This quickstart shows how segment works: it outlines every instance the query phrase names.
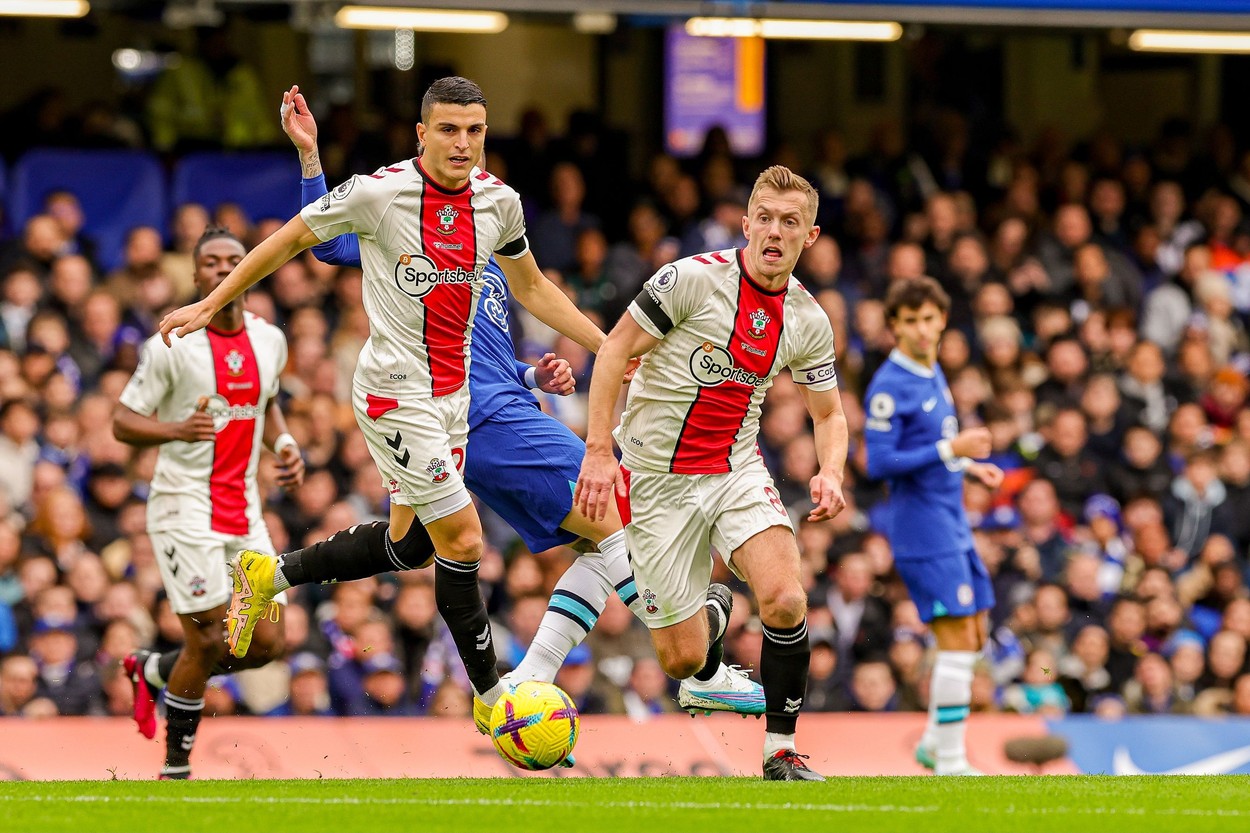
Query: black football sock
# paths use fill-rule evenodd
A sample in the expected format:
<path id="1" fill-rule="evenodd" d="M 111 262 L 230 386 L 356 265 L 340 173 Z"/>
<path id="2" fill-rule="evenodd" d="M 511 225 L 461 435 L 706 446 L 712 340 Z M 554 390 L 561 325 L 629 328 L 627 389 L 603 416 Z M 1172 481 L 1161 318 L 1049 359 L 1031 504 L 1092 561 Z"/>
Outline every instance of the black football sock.
<path id="1" fill-rule="evenodd" d="M 727 625 L 723 620 L 723 612 L 720 605 L 710 599 L 704 606 L 708 620 L 710 641 L 705 663 L 702 669 L 693 675 L 695 679 L 704 682 L 710 681 L 718 671 L 724 656 L 724 635 L 722 629 Z"/>
<path id="2" fill-rule="evenodd" d="M 425 528 L 414 520 L 406 536 L 399 542 L 389 541 L 389 522 L 378 521 L 368 524 L 360 524 L 339 532 L 326 540 L 280 556 L 280 571 L 290 586 L 314 583 L 329 583 L 350 581 L 374 576 L 383 573 L 421 568 L 434 553 L 434 546 Z"/>
<path id="3" fill-rule="evenodd" d="M 190 771 L 189 758 L 203 710 L 204 699 L 192 700 L 167 693 L 165 700 L 167 723 L 167 743 L 165 763 L 161 771 L 161 776 L 169 778 L 188 778 Z"/>
<path id="4" fill-rule="evenodd" d="M 786 629 L 763 626 L 763 643 L 761 651 L 760 672 L 765 695 L 766 715 L 766 733 L 793 735 L 807 685 L 810 650 L 806 618 L 795 627 Z"/>
<path id="5" fill-rule="evenodd" d="M 435 591 L 437 607 L 453 637 L 471 683 L 478 695 L 488 691 L 500 682 L 490 624 L 478 581 L 479 562 L 462 563 L 435 556 Z"/>

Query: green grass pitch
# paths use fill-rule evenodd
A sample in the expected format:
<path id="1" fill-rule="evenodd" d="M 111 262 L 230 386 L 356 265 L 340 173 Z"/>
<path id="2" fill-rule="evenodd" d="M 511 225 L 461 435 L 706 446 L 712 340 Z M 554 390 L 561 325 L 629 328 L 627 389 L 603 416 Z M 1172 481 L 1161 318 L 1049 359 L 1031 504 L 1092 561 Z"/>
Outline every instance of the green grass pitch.
<path id="1" fill-rule="evenodd" d="M 1152 831 L 1250 831 L 1249 776 L 1163 777 L 1048 776 L 938 779 L 930 777 L 836 778 L 822 784 L 778 784 L 743 778 L 386 780 L 127 782 L 0 782 L 0 829 L 15 831 L 65 831 L 75 833 L 137 833 L 141 831 L 299 833 L 469 831 L 581 833 L 639 831 L 650 833 L 753 833 L 757 831 L 905 833 L 1063 831 Z"/>

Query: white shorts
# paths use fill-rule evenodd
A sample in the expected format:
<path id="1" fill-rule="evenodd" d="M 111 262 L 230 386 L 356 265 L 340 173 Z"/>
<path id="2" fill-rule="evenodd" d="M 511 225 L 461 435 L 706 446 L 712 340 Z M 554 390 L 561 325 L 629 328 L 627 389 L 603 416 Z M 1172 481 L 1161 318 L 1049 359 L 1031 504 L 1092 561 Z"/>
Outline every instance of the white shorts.
<path id="1" fill-rule="evenodd" d="M 466 384 L 459 391 L 445 396 L 399 402 L 363 392 L 353 386 L 353 410 L 383 483 L 394 503 L 413 508 L 423 525 L 452 514 L 470 504 L 471 500 L 462 477 L 463 462 L 468 433 L 469 388 Z"/>
<path id="2" fill-rule="evenodd" d="M 179 614 L 199 613 L 230 602 L 233 590 L 230 561 L 239 550 L 249 549 L 268 554 L 275 552 L 266 526 L 261 522 L 247 536 L 233 536 L 211 531 L 192 531 L 176 530 L 150 531 L 149 535 L 172 611 Z M 285 592 L 276 598 L 285 605 Z"/>
<path id="3" fill-rule="evenodd" d="M 654 630 L 688 620 L 704 605 L 712 571 L 711 545 L 732 570 L 731 555 L 754 535 L 775 525 L 794 530 L 769 473 L 761 460 L 756 458 L 743 469 L 725 474 L 689 475 L 622 470 L 628 487 L 628 520 L 625 530 L 635 581 L 644 606 L 643 621 Z"/>

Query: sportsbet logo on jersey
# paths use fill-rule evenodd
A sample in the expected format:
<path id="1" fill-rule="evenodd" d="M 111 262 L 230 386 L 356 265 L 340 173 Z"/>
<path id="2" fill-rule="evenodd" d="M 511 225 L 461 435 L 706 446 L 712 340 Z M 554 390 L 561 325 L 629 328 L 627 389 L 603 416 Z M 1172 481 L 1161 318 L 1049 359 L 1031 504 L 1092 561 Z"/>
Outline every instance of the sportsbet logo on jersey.
<path id="1" fill-rule="evenodd" d="M 479 270 L 469 271 L 459 267 L 452 269 L 438 269 L 431 259 L 421 254 L 405 254 L 400 255 L 395 268 L 395 278 L 397 287 L 403 292 L 413 298 L 422 298 L 440 284 L 451 284 L 470 283 L 478 278 Z"/>
<path id="2" fill-rule="evenodd" d="M 701 346 L 690 355 L 690 370 L 696 381 L 702 386 L 716 386 L 728 381 L 756 387 L 764 383 L 766 379 L 754 373 L 735 366 L 729 350 L 705 341 Z"/>
<path id="3" fill-rule="evenodd" d="M 215 432 L 221 432 L 231 421 L 242 420 L 254 420 L 262 416 L 263 410 L 259 405 L 231 405 L 221 394 L 214 394 L 210 396 L 204 410 L 213 420 Z"/>

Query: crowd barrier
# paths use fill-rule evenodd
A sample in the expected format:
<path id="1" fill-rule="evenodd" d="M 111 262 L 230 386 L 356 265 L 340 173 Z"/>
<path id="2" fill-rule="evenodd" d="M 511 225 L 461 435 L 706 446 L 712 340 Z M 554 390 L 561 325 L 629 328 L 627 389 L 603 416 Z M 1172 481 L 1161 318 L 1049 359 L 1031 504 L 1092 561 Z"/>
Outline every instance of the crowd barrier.
<path id="1" fill-rule="evenodd" d="M 467 719 L 409 718 L 209 718 L 200 725 L 193 761 L 196 778 L 608 777 L 758 775 L 763 722 L 718 715 L 707 719 L 668 714 L 640 724 L 615 715 L 584 718 L 574 768 L 535 774 L 517 771 L 497 756 L 488 740 L 476 733 Z M 1250 718 L 1132 717 L 1110 722 L 1086 716 L 1054 720 L 1008 715 L 986 715 L 971 719 L 968 739 L 971 762 L 989 774 L 1250 774 Z M 111 718 L 66 718 L 39 720 L 0 719 L 0 780 L 146 779 L 154 776 L 163 758 L 163 732 L 152 742 L 139 736 L 130 720 Z M 916 775 L 925 772 L 913 759 L 913 749 L 924 727 L 923 714 L 824 714 L 803 716 L 799 744 L 814 769 L 829 775 Z M 1008 761 L 1005 750 L 1008 741 L 1049 736 L 1065 740 L 1069 754 L 1043 765 Z"/>
<path id="2" fill-rule="evenodd" d="M 591 716 L 584 719 L 574 768 L 535 774 L 519 772 L 498 757 L 488 739 L 477 734 L 468 719 L 412 718 L 207 718 L 200 726 L 192 760 L 195 778 L 603 777 L 759 775 L 764 722 L 725 715 L 693 719 L 681 713 L 637 723 L 625 717 Z M 130 720 L 114 718 L 68 718 L 29 720 L 0 718 L 0 778 L 43 780 L 78 779 L 148 779 L 154 777 L 163 759 L 163 729 L 152 742 L 141 737 Z M 917 775 L 925 771 L 913 761 L 913 749 L 924 727 L 924 715 L 806 714 L 800 722 L 800 748 L 813 768 L 828 775 Z M 988 772 L 1004 774 L 1073 773 L 1079 770 L 1064 758 L 1041 767 L 1011 763 L 1004 755 L 1004 742 L 1015 738 L 1045 736 L 1048 726 L 1039 718 L 997 715 L 974 718 L 968 731 L 973 763 Z"/>

